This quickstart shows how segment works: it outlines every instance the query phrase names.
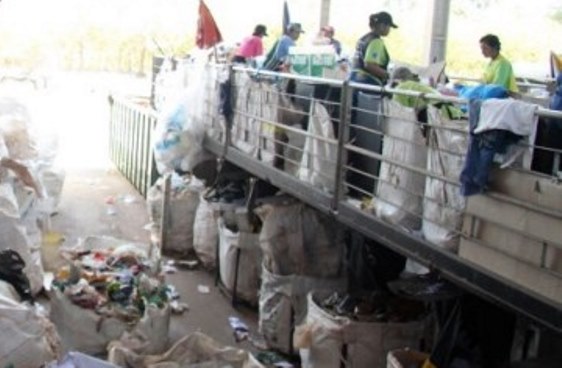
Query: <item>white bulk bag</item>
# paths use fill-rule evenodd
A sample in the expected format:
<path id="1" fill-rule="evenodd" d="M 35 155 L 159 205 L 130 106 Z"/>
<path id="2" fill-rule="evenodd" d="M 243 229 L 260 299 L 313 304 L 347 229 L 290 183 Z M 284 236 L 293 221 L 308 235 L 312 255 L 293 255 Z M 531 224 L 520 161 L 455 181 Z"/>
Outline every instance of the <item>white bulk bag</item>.
<path id="1" fill-rule="evenodd" d="M 54 326 L 47 318 L 42 315 L 36 307 L 21 303 L 17 294 L 10 284 L 0 280 L 0 367 L 6 367 L 10 366 L 17 367 L 39 367 L 58 358 L 60 354 L 60 342 Z"/>
<path id="2" fill-rule="evenodd" d="M 336 228 L 328 217 L 309 207 L 299 202 L 285 204 L 264 204 L 255 211 L 263 222 L 259 238 L 264 257 L 264 265 L 275 274 L 284 275 L 298 274 L 313 277 L 335 277 L 339 275 L 342 268 L 343 250 L 343 243 L 338 236 Z"/>
<path id="3" fill-rule="evenodd" d="M 199 202 L 199 196 L 204 187 L 203 183 L 192 175 L 190 178 L 182 178 L 173 173 L 171 180 L 170 196 L 168 204 L 168 208 L 166 230 L 166 242 L 164 252 L 170 252 L 184 255 L 190 252 L 193 248 L 193 228 L 195 215 Z M 147 205 L 150 221 L 154 223 L 157 231 L 160 231 L 160 226 L 162 219 L 162 207 L 164 184 L 163 178 L 160 178 L 149 190 L 147 194 Z"/>
<path id="4" fill-rule="evenodd" d="M 29 280 L 32 294 L 37 294 L 43 287 L 43 269 L 40 252 L 36 245 L 34 246 L 28 237 L 26 229 L 19 220 L 6 216 L 0 213 L 0 250 L 11 249 L 17 252 L 21 257 L 25 263 L 25 267 L 23 271 Z"/>
<path id="5" fill-rule="evenodd" d="M 316 187 L 328 192 L 334 192 L 335 184 L 337 149 L 337 142 L 335 138 L 333 126 L 330 115 L 324 106 L 314 100 L 311 104 L 307 135 L 305 141 L 303 153 L 298 173 L 299 179 L 309 183 Z"/>
<path id="6" fill-rule="evenodd" d="M 465 199 L 460 193 L 459 186 L 448 183 L 440 179 L 427 176 L 425 184 L 425 193 L 423 207 L 423 214 L 422 231 L 425 239 L 448 250 L 456 252 L 458 247 L 462 222 L 462 216 L 466 203 Z M 450 179 L 457 182 L 463 167 L 469 142 L 468 129 L 468 122 L 464 120 L 457 121 L 445 119 L 437 108 L 428 105 L 428 120 L 431 126 L 429 135 L 429 145 L 427 165 L 428 172 Z"/>
<path id="7" fill-rule="evenodd" d="M 260 121 L 261 119 L 261 105 L 263 96 L 262 83 L 252 80 L 246 73 L 235 73 L 235 77 L 234 84 L 239 88 L 236 88 L 235 103 L 235 113 L 233 119 L 233 124 L 231 132 L 233 145 L 242 151 L 256 158 L 258 157 L 259 149 L 259 143 L 262 125 Z"/>
<path id="8" fill-rule="evenodd" d="M 346 317 L 334 316 L 323 310 L 317 303 L 315 299 L 330 295 L 324 292 L 314 292 L 308 294 L 308 311 L 305 323 L 297 328 L 297 332 L 295 336 L 299 336 L 302 368 L 337 368 L 341 367 L 342 358 L 341 354 L 343 345 L 347 344 L 347 358 L 343 366 L 357 368 L 385 368 L 387 355 L 389 351 L 399 348 L 407 347 L 418 348 L 423 337 L 426 324 L 424 319 L 416 321 L 399 323 L 384 322 L 365 322 L 353 321 Z"/>
<path id="9" fill-rule="evenodd" d="M 237 268 L 238 274 L 236 286 L 236 293 L 238 297 L 252 304 L 257 304 L 260 281 L 261 251 L 259 245 L 258 234 L 240 231 L 235 233 L 227 228 L 223 219 L 219 218 L 217 222 L 218 226 L 219 242 L 219 269 L 221 280 L 226 289 L 232 292 L 235 286 L 235 276 Z M 236 263 L 238 251 L 240 252 L 238 266 Z"/>
<path id="10" fill-rule="evenodd" d="M 112 343 L 109 349 L 109 353 L 108 360 L 112 363 L 122 367 L 141 368 L 212 368 L 218 367 L 247 368 L 265 368 L 251 354 L 244 350 L 222 345 L 210 337 L 200 332 L 196 332 L 182 338 L 173 345 L 169 350 L 162 354 L 158 355 L 140 355 L 133 352 L 119 343 Z"/>
<path id="11" fill-rule="evenodd" d="M 422 205 L 425 182 L 425 175 L 417 173 L 406 167 L 413 167 L 425 171 L 426 165 L 427 149 L 414 109 L 405 107 L 392 100 L 384 100 L 385 114 L 383 148 L 383 161 L 380 168 L 379 180 L 376 193 L 376 215 L 380 218 L 393 224 L 398 225 L 410 230 L 417 230 L 421 227 Z M 385 158 L 394 161 L 401 165 L 385 161 Z"/>
<path id="12" fill-rule="evenodd" d="M 215 218 L 213 206 L 205 199 L 203 194 L 200 194 L 199 203 L 195 215 L 193 229 L 193 247 L 197 256 L 206 268 L 214 268 L 216 263 L 216 251 L 218 243 L 218 236 L 217 219 Z"/>
<path id="13" fill-rule="evenodd" d="M 62 341 L 64 351 L 76 350 L 88 354 L 97 355 L 106 353 L 108 343 L 114 340 L 119 340 L 127 332 L 126 338 L 137 337 L 145 342 L 143 351 L 149 354 L 162 352 L 165 348 L 168 340 L 170 309 L 168 305 L 161 309 L 151 305 L 147 305 L 143 316 L 134 326 L 115 317 L 107 317 L 99 315 L 92 310 L 82 308 L 74 303 L 58 289 L 54 288 L 48 292 L 51 304 L 50 318 L 56 326 Z"/>
<path id="14" fill-rule="evenodd" d="M 323 290 L 330 292 L 346 290 L 346 280 L 339 278 L 322 279 L 296 275 L 283 276 L 274 274 L 267 270 L 265 265 L 262 269 L 262 280 L 259 303 L 259 331 L 264 337 L 269 347 L 290 355 L 293 351 L 292 342 L 293 328 L 304 321 L 307 311 L 306 295 L 313 290 Z"/>

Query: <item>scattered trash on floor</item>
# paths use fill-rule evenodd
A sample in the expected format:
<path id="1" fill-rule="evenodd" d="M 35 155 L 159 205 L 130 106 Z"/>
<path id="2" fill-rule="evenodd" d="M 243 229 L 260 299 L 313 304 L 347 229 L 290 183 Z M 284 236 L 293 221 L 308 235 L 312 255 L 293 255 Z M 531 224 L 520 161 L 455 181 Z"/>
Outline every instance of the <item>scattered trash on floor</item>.
<path id="1" fill-rule="evenodd" d="M 187 311 L 189 310 L 189 305 L 186 303 L 180 302 L 176 300 L 174 300 L 170 302 L 170 306 L 173 314 L 182 314 Z"/>
<path id="2" fill-rule="evenodd" d="M 186 270 L 193 270 L 197 268 L 200 264 L 201 263 L 197 260 L 177 260 L 176 262 L 175 260 L 175 265 L 180 268 Z"/>
<path id="3" fill-rule="evenodd" d="M 237 317 L 232 316 L 228 318 L 228 320 L 230 325 L 233 330 L 233 334 L 236 342 L 239 343 L 239 342 L 247 340 L 249 336 L 249 330 L 248 326 Z"/>
<path id="4" fill-rule="evenodd" d="M 273 351 L 264 351 L 256 353 L 256 359 L 267 367 L 289 368 L 293 368 L 295 366 L 290 363 L 279 354 Z"/>
<path id="5" fill-rule="evenodd" d="M 202 285 L 198 285 L 197 288 L 198 292 L 203 294 L 207 294 L 210 293 L 210 288 L 208 286 Z"/>

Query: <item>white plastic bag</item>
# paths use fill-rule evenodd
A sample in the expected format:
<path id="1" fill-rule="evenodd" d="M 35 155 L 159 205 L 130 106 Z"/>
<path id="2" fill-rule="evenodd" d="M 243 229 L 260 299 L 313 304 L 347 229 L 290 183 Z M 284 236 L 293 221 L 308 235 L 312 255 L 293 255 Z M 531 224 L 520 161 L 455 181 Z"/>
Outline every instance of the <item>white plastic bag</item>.
<path id="1" fill-rule="evenodd" d="M 290 203 L 288 204 L 266 204 L 255 210 L 263 223 L 259 238 L 264 257 L 264 264 L 271 272 L 281 275 L 290 275 L 295 274 L 313 277 L 337 277 L 342 269 L 343 249 L 343 242 L 337 235 L 337 229 L 328 217 L 301 203 Z"/>
<path id="2" fill-rule="evenodd" d="M 166 352 L 160 355 L 142 355 L 136 354 L 125 347 L 118 343 L 112 343 L 109 349 L 108 361 L 123 367 L 140 368 L 207 368 L 221 367 L 244 368 L 264 368 L 252 355 L 243 350 L 225 346 L 222 345 L 210 337 L 199 332 L 188 335 L 178 341 Z"/>
<path id="3" fill-rule="evenodd" d="M 300 347 L 302 368 L 341 368 L 341 355 L 343 344 L 347 345 L 347 357 L 344 367 L 363 368 L 386 368 L 386 357 L 389 351 L 405 347 L 418 348 L 423 337 L 426 323 L 424 319 L 408 322 L 399 323 L 367 322 L 354 321 L 344 317 L 334 316 L 323 310 L 316 302 L 315 296 L 325 297 L 330 294 L 320 292 L 314 292 L 308 294 L 308 312 L 306 318 L 306 323 L 297 328 L 297 334 L 308 335 L 299 339 L 305 343 Z"/>
<path id="4" fill-rule="evenodd" d="M 380 169 L 380 178 L 377 188 L 375 207 L 377 217 L 410 230 L 418 230 L 421 226 L 422 206 L 425 181 L 425 176 L 410 170 L 407 166 L 413 167 L 422 170 L 426 168 L 427 149 L 414 109 L 404 107 L 395 101 L 385 100 L 384 106 L 385 112 L 388 116 L 385 120 L 384 125 L 383 157 L 400 163 L 399 165 L 386 161 L 382 161 Z"/>
<path id="5" fill-rule="evenodd" d="M 218 226 L 219 242 L 219 270 L 222 282 L 229 291 L 233 291 L 235 286 L 236 272 L 238 273 L 236 285 L 236 292 L 238 297 L 252 304 L 257 304 L 260 280 L 261 250 L 259 246 L 259 241 L 258 234 L 246 232 L 233 232 L 226 227 L 223 219 L 219 218 L 217 222 Z"/>
<path id="6" fill-rule="evenodd" d="M 307 311 L 306 295 L 312 290 L 323 290 L 328 292 L 343 291 L 346 287 L 346 280 L 339 278 L 326 279 L 292 275 L 286 276 L 276 275 L 267 270 L 265 265 L 262 269 L 262 283 L 260 291 L 259 308 L 259 331 L 264 337 L 269 347 L 290 355 L 293 351 L 292 342 L 293 328 L 304 321 Z"/>
<path id="7" fill-rule="evenodd" d="M 43 287 L 43 269 L 41 261 L 40 250 L 33 245 L 28 236 L 25 227 L 21 224 L 19 220 L 8 217 L 0 213 L 0 250 L 11 249 L 19 253 L 25 264 L 24 272 L 29 280 L 32 293 L 37 294 Z"/>
<path id="8" fill-rule="evenodd" d="M 214 268 L 216 261 L 216 251 L 218 243 L 218 235 L 217 220 L 215 217 L 212 205 L 201 194 L 195 216 L 193 228 L 193 247 L 198 257 L 204 265 L 209 268 Z"/>
<path id="9" fill-rule="evenodd" d="M 465 198 L 460 193 L 459 186 L 451 184 L 439 179 L 426 176 L 422 229 L 425 239 L 437 245 L 453 252 L 457 251 L 460 238 L 460 231 L 462 224 L 462 217 L 466 203 Z M 441 115 L 440 111 L 432 106 L 428 106 L 428 120 L 432 126 L 430 131 L 427 167 L 428 172 L 457 181 L 463 168 L 465 157 L 469 142 L 468 131 L 468 124 L 466 120 L 456 121 L 448 120 Z"/>
<path id="10" fill-rule="evenodd" d="M 337 142 L 334 135 L 333 126 L 330 116 L 325 107 L 321 104 L 316 102 L 312 102 L 311 107 L 310 117 L 308 125 L 308 133 L 312 136 L 307 136 L 305 141 L 304 150 L 298 173 L 299 179 L 303 180 L 324 191 L 333 192 L 335 185 Z"/>
<path id="11" fill-rule="evenodd" d="M 185 177 L 181 177 L 174 173 L 172 175 L 167 217 L 168 222 L 166 226 L 166 242 L 164 252 L 170 252 L 184 255 L 190 252 L 193 248 L 193 235 L 195 215 L 199 202 L 199 197 L 204 187 L 202 182 L 193 176 Z M 162 220 L 162 207 L 164 184 L 163 178 L 160 178 L 149 190 L 147 194 L 147 206 L 150 220 L 155 226 L 155 231 L 160 232 L 160 227 Z"/>
<path id="12" fill-rule="evenodd" d="M 144 341 L 143 350 L 147 353 L 161 353 L 165 348 L 168 340 L 170 309 L 168 305 L 162 309 L 147 304 L 144 316 L 136 323 L 131 325 L 115 317 L 106 317 L 99 315 L 92 311 L 76 305 L 57 289 L 53 288 L 49 293 L 51 304 L 50 318 L 56 326 L 62 341 L 64 351 L 75 350 L 94 355 L 105 353 L 109 342 L 120 339 L 126 333 L 129 340 L 135 337 Z"/>

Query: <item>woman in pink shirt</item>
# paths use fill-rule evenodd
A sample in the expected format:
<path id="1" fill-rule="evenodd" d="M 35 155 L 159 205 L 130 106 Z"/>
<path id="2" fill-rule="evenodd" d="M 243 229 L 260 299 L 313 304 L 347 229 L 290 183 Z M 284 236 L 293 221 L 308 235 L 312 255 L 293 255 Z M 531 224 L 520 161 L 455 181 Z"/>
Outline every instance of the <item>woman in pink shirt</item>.
<path id="1" fill-rule="evenodd" d="M 243 40 L 234 57 L 232 61 L 236 63 L 245 63 L 250 61 L 256 57 L 263 54 L 263 48 L 262 37 L 267 36 L 267 31 L 264 25 L 259 24 L 255 28 L 253 34 Z"/>

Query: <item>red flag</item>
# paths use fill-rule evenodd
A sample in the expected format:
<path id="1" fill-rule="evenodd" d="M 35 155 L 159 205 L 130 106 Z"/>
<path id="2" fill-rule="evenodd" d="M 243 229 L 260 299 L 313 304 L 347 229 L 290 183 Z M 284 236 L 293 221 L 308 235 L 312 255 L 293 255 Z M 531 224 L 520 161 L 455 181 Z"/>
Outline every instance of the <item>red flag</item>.
<path id="1" fill-rule="evenodd" d="M 200 0 L 199 5 L 199 15 L 196 39 L 196 44 L 200 49 L 209 48 L 222 41 L 222 37 L 217 25 L 210 11 L 206 5 L 203 0 Z"/>

